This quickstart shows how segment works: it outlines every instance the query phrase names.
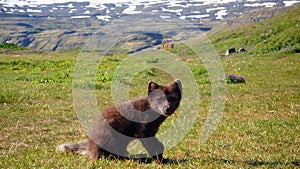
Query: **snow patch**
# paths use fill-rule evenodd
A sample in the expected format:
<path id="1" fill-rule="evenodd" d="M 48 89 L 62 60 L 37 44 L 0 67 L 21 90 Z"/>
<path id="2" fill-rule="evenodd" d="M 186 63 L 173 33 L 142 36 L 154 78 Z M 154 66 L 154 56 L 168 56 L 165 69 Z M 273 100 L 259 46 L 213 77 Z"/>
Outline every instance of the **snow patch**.
<path id="1" fill-rule="evenodd" d="M 69 18 L 74 19 L 87 19 L 91 17 L 92 16 L 72 16 Z"/>
<path id="2" fill-rule="evenodd" d="M 262 6 L 267 7 L 273 7 L 278 3 L 272 2 L 268 2 L 264 3 L 250 3 L 252 4 L 247 3 L 243 6 L 247 7 L 258 7 Z"/>
<path id="3" fill-rule="evenodd" d="M 174 10 L 168 9 L 162 7 L 162 11 L 167 12 L 176 13 L 180 13 L 184 10 L 182 9 L 178 9 Z"/>
<path id="4" fill-rule="evenodd" d="M 66 6 L 69 8 L 73 8 L 74 7 L 72 3 L 71 3 Z"/>
<path id="5" fill-rule="evenodd" d="M 4 4 L 3 7 L 12 8 L 16 6 L 13 4 Z"/>
<path id="6" fill-rule="evenodd" d="M 163 19 L 166 20 L 167 19 L 171 19 L 171 16 L 159 16 Z"/>
<path id="7" fill-rule="evenodd" d="M 91 14 L 89 10 L 88 10 L 83 13 L 84 14 Z"/>
<path id="8" fill-rule="evenodd" d="M 97 17 L 97 19 L 105 21 L 110 21 L 111 17 L 109 16 L 103 16 L 99 15 L 95 17 Z"/>
<path id="9" fill-rule="evenodd" d="M 72 13 L 74 13 L 78 10 L 76 9 L 72 9 L 68 12 L 71 14 Z"/>
<path id="10" fill-rule="evenodd" d="M 227 15 L 228 15 L 227 10 L 222 10 L 218 11 L 216 14 L 215 12 L 216 19 L 220 20 L 225 19 L 223 17 Z"/>
<path id="11" fill-rule="evenodd" d="M 179 19 L 184 20 L 188 17 L 184 15 L 182 16 L 180 16 Z"/>
<path id="12" fill-rule="evenodd" d="M 141 11 L 134 11 L 136 10 L 136 6 L 134 5 L 130 5 L 129 7 L 125 9 L 122 13 L 125 14 L 138 14 L 143 12 Z"/>
<path id="13" fill-rule="evenodd" d="M 227 9 L 224 7 L 217 7 L 215 8 L 210 8 L 206 9 L 206 12 L 209 13 L 212 11 L 223 10 Z"/>
<path id="14" fill-rule="evenodd" d="M 299 0 L 297 1 L 284 1 L 282 2 L 286 5 L 284 6 L 291 6 L 297 3 L 300 3 L 300 1 Z"/>
<path id="15" fill-rule="evenodd" d="M 42 10 L 28 9 L 27 8 L 27 12 L 30 13 L 42 13 Z"/>
<path id="16" fill-rule="evenodd" d="M 186 16 L 187 18 L 196 19 L 208 18 L 211 16 L 208 14 L 204 14 L 200 15 L 190 15 Z"/>

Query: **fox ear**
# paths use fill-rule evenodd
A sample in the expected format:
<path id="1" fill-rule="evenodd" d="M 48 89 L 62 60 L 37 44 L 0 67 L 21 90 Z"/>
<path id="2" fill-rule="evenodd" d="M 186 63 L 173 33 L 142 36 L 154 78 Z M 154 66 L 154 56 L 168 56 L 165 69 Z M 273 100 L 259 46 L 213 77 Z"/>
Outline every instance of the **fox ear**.
<path id="1" fill-rule="evenodd" d="M 182 85 L 180 80 L 178 79 L 176 79 L 173 83 L 173 85 L 178 87 L 180 91 L 181 94 L 182 92 Z"/>
<path id="2" fill-rule="evenodd" d="M 148 94 L 152 91 L 159 88 L 159 85 L 157 83 L 153 82 L 149 82 L 148 87 Z"/>

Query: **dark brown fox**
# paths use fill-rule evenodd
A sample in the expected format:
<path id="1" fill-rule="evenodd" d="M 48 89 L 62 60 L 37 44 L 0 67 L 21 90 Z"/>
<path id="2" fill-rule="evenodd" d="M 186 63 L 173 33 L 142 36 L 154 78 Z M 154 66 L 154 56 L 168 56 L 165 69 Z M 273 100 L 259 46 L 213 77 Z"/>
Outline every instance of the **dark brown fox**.
<path id="1" fill-rule="evenodd" d="M 165 86 L 161 86 L 154 82 L 150 82 L 148 86 L 148 96 L 131 101 L 111 106 L 103 110 L 96 118 L 91 126 L 87 142 L 83 142 L 74 144 L 65 144 L 58 146 L 58 150 L 65 152 L 70 152 L 87 155 L 90 158 L 97 159 L 103 156 L 110 156 L 122 158 L 129 158 L 127 150 L 128 143 L 135 139 L 139 139 L 150 155 L 156 160 L 163 162 L 163 156 L 164 146 L 155 136 L 160 126 L 168 116 L 174 113 L 174 112 L 179 106 L 182 95 L 182 86 L 180 80 L 175 80 L 172 84 Z"/>

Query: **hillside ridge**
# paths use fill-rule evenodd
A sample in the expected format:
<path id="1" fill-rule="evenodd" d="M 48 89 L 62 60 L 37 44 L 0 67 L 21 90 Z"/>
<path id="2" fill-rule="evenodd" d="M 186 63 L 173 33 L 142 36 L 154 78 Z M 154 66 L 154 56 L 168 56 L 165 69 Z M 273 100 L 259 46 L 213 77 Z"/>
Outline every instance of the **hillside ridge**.
<path id="1" fill-rule="evenodd" d="M 211 30 L 214 26 L 219 25 L 222 20 L 229 20 L 238 16 L 242 13 L 256 9 L 261 8 L 271 9 L 271 7 L 278 7 L 289 6 L 298 2 L 296 1 L 279 1 L 271 0 L 267 2 L 250 0 L 234 1 L 230 0 L 222 1 L 221 0 L 205 2 L 199 1 L 176 1 L 168 0 L 159 2 L 158 0 L 152 3 L 146 1 L 142 2 L 134 1 L 127 3 L 112 3 L 94 4 L 90 2 L 71 2 L 52 4 L 35 4 L 31 5 L 28 1 L 20 1 L 16 4 L 9 4 L 10 0 L 0 1 L 0 43 L 8 42 L 23 46 L 34 50 L 53 51 L 60 51 L 77 50 L 81 49 L 89 38 L 103 26 L 119 18 L 133 14 L 146 13 L 157 13 L 162 19 L 175 18 L 191 22 L 203 31 Z M 265 18 L 260 17 L 260 20 Z"/>
<path id="2" fill-rule="evenodd" d="M 245 22 L 241 24 L 231 26 L 225 23 L 224 22 L 222 26 L 214 28 L 210 33 L 208 33 L 209 38 L 214 45 L 217 50 L 221 53 L 225 53 L 226 49 L 234 47 L 237 48 L 246 47 L 251 53 L 266 53 L 279 51 L 292 52 L 296 52 L 300 50 L 300 5 L 295 5 L 295 6 L 282 10 L 282 12 L 276 14 L 269 19 L 259 22 Z"/>

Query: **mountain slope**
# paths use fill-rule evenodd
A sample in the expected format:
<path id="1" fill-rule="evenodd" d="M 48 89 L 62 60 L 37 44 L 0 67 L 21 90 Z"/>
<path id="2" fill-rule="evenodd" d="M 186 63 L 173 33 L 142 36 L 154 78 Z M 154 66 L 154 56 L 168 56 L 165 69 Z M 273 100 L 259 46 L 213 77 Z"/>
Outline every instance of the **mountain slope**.
<path id="1" fill-rule="evenodd" d="M 92 0 L 71 0 L 55 1 L 9 0 L 0 0 L 0 43 L 4 43 L 8 42 L 23 46 L 31 49 L 53 51 L 65 51 L 82 49 L 84 45 L 94 32 L 101 30 L 103 25 L 109 24 L 118 19 L 128 15 L 146 13 L 154 13 L 159 17 L 165 19 L 174 18 L 191 22 L 203 31 L 209 30 L 224 20 L 234 18 L 240 14 L 260 8 L 269 9 L 273 7 L 282 7 L 300 3 L 300 0 L 216 0 L 212 1 L 202 0 L 165 0 L 161 1 L 155 0 L 135 0 L 137 1 L 118 0 L 109 2 Z M 260 20 L 265 18 L 259 17 Z"/>
<path id="2" fill-rule="evenodd" d="M 283 51 L 298 52 L 300 49 L 300 5 L 296 5 L 285 11 L 276 15 L 270 19 L 260 22 L 250 23 L 246 23 L 242 26 L 234 27 L 231 30 L 229 26 L 224 26 L 223 30 L 209 36 L 210 39 L 215 46 L 215 47 L 219 52 L 224 53 L 227 48 L 236 47 L 234 48 L 245 47 L 250 51 L 254 53 L 266 53 L 276 51 Z"/>

